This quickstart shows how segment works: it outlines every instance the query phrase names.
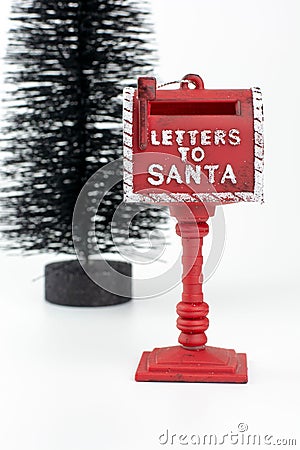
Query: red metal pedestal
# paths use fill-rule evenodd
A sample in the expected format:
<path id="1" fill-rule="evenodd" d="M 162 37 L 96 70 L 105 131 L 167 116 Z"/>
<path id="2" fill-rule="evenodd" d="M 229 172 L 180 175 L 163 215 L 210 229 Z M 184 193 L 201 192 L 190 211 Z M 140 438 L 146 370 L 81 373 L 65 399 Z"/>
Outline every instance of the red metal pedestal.
<path id="1" fill-rule="evenodd" d="M 183 289 L 182 300 L 177 306 L 177 312 L 179 316 L 177 320 L 177 327 L 181 332 L 179 338 L 179 346 L 157 348 L 150 352 L 144 352 L 140 361 L 135 377 L 136 381 L 170 381 L 193 382 L 216 382 L 247 383 L 247 368 L 246 355 L 237 353 L 231 349 L 216 348 L 205 345 L 207 341 L 205 333 L 209 324 L 207 317 L 209 307 L 203 300 L 203 293 L 202 289 L 203 279 L 202 273 L 203 259 L 202 253 L 203 237 L 208 234 L 209 228 L 206 222 L 214 213 L 214 206 L 198 204 L 177 204 L 170 207 L 171 214 L 177 218 L 176 233 L 182 237 L 183 253 L 182 257 L 183 273 L 182 277 Z"/>

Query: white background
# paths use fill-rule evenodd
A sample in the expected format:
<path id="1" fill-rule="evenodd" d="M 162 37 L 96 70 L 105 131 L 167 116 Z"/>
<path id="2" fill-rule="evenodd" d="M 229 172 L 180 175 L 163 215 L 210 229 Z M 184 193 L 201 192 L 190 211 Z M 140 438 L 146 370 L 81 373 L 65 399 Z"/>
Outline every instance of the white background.
<path id="1" fill-rule="evenodd" d="M 254 0 L 250 2 L 206 0 L 152 0 L 160 62 L 156 75 L 164 82 L 180 79 L 188 73 L 200 73 L 207 88 L 247 88 L 258 85 L 263 91 L 265 115 L 265 204 L 230 205 L 224 208 L 227 235 L 225 252 L 217 271 L 205 286 L 206 299 L 210 306 L 209 344 L 234 349 L 248 354 L 249 380 L 248 385 L 152 383 L 135 383 L 134 373 L 142 351 L 162 346 L 176 345 L 175 305 L 180 299 L 180 286 L 174 287 L 173 291 L 147 300 L 135 300 L 127 304 L 110 308 L 87 309 L 65 308 L 45 303 L 43 293 L 43 265 L 58 258 L 43 256 L 20 258 L 1 255 L 0 314 L 0 448 L 4 450 L 121 450 L 171 448 L 183 448 L 177 437 L 165 445 L 159 444 L 159 436 L 168 430 L 172 434 L 235 434 L 239 423 L 247 423 L 249 434 L 273 435 L 277 438 L 297 438 L 300 447 L 299 418 L 300 414 L 299 311 L 299 201 L 298 196 L 299 152 L 299 79 L 300 6 L 298 0 Z M 9 1 L 1 2 L 1 55 L 4 53 Z M 148 266 L 138 264 L 135 268 L 135 276 L 139 279 L 160 267 L 158 262 Z M 219 448 L 243 448 L 228 444 Z M 179 247 L 179 241 L 174 238 L 174 246 Z M 179 279 L 180 273 L 174 273 L 174 279 Z"/>

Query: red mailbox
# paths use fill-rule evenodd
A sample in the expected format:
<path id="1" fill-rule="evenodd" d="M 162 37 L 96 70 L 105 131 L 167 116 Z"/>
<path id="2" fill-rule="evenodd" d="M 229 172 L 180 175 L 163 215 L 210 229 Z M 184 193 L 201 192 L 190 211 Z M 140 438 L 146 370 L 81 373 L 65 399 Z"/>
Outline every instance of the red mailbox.
<path id="1" fill-rule="evenodd" d="M 136 381 L 236 382 L 244 384 L 248 380 L 246 355 L 233 350 L 207 346 L 206 331 L 208 327 L 208 305 L 203 301 L 202 250 L 203 238 L 208 232 L 207 219 L 213 215 L 216 205 L 244 201 L 263 202 L 263 114 L 261 93 L 259 88 L 243 90 L 217 90 L 205 89 L 201 78 L 196 75 L 187 75 L 180 83 L 180 89 L 157 89 L 155 78 L 139 78 L 137 89 L 124 88 L 124 200 L 130 202 L 137 202 L 169 204 L 171 214 L 177 218 L 176 232 L 182 237 L 183 251 L 182 257 L 183 273 L 182 277 L 183 289 L 182 299 L 177 306 L 177 328 L 181 331 L 178 346 L 159 348 L 143 354 L 136 373 Z"/>
<path id="2" fill-rule="evenodd" d="M 243 201 L 263 201 L 262 179 L 263 153 L 262 108 L 261 92 L 258 88 L 239 90 L 217 90 L 205 89 L 201 78 L 196 75 L 189 75 L 182 81 L 179 90 L 157 89 L 155 78 L 139 78 L 138 89 L 126 88 L 124 94 L 124 182 L 125 200 L 132 202 L 219 202 L 223 203 Z M 136 156 L 144 154 L 143 159 Z M 194 84 L 194 90 L 188 87 Z"/>

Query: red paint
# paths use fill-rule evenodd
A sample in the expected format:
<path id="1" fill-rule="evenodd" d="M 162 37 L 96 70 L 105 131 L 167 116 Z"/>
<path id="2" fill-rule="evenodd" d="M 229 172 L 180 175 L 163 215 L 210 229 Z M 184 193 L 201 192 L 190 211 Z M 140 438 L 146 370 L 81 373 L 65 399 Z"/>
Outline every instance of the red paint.
<path id="1" fill-rule="evenodd" d="M 212 347 L 206 347 L 202 350 L 188 350 L 179 346 L 154 349 L 152 352 L 144 352 L 140 361 L 136 374 L 136 381 L 162 381 L 185 382 L 211 382 L 234 383 L 247 383 L 247 366 L 245 354 L 238 354 L 233 350 L 228 350 Z"/>
<path id="2" fill-rule="evenodd" d="M 250 201 L 260 201 L 259 194 L 261 186 L 255 185 L 256 157 L 262 161 L 262 143 L 255 143 L 255 127 L 260 121 L 256 119 L 253 103 L 253 91 L 249 89 L 205 89 L 202 79 L 196 75 L 187 75 L 181 83 L 179 89 L 157 89 L 155 78 L 141 77 L 138 81 L 138 87 L 133 98 L 132 160 L 133 164 L 133 178 L 132 193 L 147 192 L 148 194 L 157 193 L 187 194 L 197 201 L 199 200 L 198 194 L 220 194 L 218 200 L 225 203 L 243 200 Z M 146 156 L 142 160 L 134 157 L 142 153 Z M 171 171 L 176 157 L 176 173 Z M 189 88 L 191 82 L 195 85 L 195 89 Z M 152 163 L 156 166 L 151 168 Z"/>
<path id="3" fill-rule="evenodd" d="M 183 252 L 182 256 L 183 272 L 182 278 L 183 288 L 182 301 L 178 303 L 177 308 L 178 317 L 177 322 L 177 328 L 181 331 L 178 341 L 182 345 L 178 346 L 155 349 L 151 352 L 144 352 L 138 367 L 135 377 L 136 381 L 171 381 L 194 382 L 220 382 L 247 383 L 247 366 L 245 354 L 238 354 L 233 350 L 217 348 L 206 346 L 207 338 L 205 333 L 209 323 L 207 318 L 208 306 L 203 300 L 202 285 L 203 281 L 202 270 L 203 260 L 202 253 L 203 237 L 208 234 L 209 228 L 206 222 L 214 213 L 214 206 L 207 206 L 207 210 L 203 204 L 177 204 L 170 208 L 171 215 L 175 216 L 178 221 L 176 232 L 182 237 Z M 186 214 L 189 207 L 191 213 Z"/>
<path id="4" fill-rule="evenodd" d="M 138 111 L 139 119 L 139 148 L 144 151 L 147 147 L 147 142 L 148 120 L 148 102 L 151 100 L 155 100 L 156 96 L 156 82 L 155 78 L 151 78 L 141 77 L 138 81 L 138 85 L 137 96 L 139 103 L 139 113 Z"/>
<path id="5" fill-rule="evenodd" d="M 177 219 L 176 233 L 181 236 L 183 249 L 182 262 L 183 270 L 182 279 L 183 289 L 182 298 L 177 307 L 177 326 L 180 331 L 178 346 L 155 349 L 151 352 L 144 352 L 136 373 L 136 381 L 167 381 L 247 383 L 247 368 L 246 355 L 233 350 L 206 346 L 207 338 L 205 333 L 208 327 L 208 306 L 203 299 L 202 251 L 203 239 L 209 232 L 207 221 L 214 213 L 216 204 L 242 201 L 262 201 L 262 163 L 263 151 L 261 94 L 258 88 L 251 90 L 205 90 L 203 80 L 197 75 L 188 75 L 181 81 L 179 89 L 156 89 L 155 78 L 139 78 L 137 91 L 126 90 L 124 96 L 124 199 L 130 202 L 156 202 L 169 205 L 171 214 Z M 195 89 L 190 89 L 190 83 L 195 84 Z"/>

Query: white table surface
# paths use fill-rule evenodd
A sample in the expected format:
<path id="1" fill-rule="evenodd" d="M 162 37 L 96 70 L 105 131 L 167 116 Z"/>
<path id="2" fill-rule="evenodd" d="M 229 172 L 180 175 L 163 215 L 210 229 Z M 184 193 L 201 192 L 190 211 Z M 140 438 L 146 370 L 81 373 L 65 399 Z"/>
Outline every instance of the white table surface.
<path id="1" fill-rule="evenodd" d="M 247 435 L 275 436 L 271 439 L 296 438 L 300 446 L 299 421 L 300 393 L 299 332 L 299 283 L 277 279 L 261 282 L 225 279 L 221 273 L 226 272 L 223 261 L 214 277 L 205 285 L 206 299 L 210 305 L 210 327 L 208 331 L 209 344 L 248 353 L 249 381 L 247 385 L 184 383 L 138 383 L 134 381 L 134 374 L 142 351 L 161 346 L 176 345 L 178 334 L 175 324 L 175 306 L 180 297 L 181 286 L 177 286 L 168 294 L 145 300 L 137 299 L 122 305 L 102 308 L 74 308 L 58 306 L 45 302 L 43 296 L 43 278 L 32 281 L 42 275 L 44 262 L 54 261 L 52 256 L 17 258 L 2 255 L 1 262 L 0 342 L 1 352 L 0 391 L 0 448 L 4 450 L 123 450 L 171 448 L 183 448 L 182 442 L 188 442 L 187 448 L 194 448 L 190 441 L 179 441 L 180 434 L 192 440 L 192 435 L 216 434 L 219 440 L 225 434 L 242 437 L 238 427 L 240 423 L 248 425 Z M 238 448 L 229 441 L 219 448 Z M 264 448 L 253 445 L 248 448 Z"/>

